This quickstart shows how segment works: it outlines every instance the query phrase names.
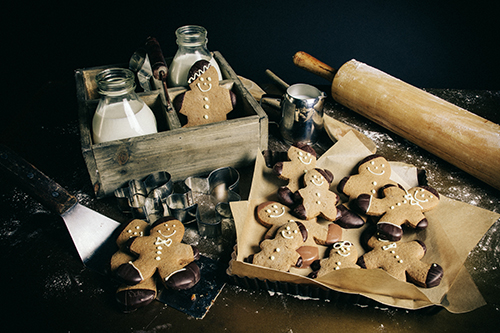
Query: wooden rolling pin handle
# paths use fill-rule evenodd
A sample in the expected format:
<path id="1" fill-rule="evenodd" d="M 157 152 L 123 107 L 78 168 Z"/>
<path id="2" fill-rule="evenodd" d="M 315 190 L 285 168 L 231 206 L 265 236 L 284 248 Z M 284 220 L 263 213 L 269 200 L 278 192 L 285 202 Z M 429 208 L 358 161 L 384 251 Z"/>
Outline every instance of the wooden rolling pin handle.
<path id="1" fill-rule="evenodd" d="M 296 66 L 319 76 L 322 77 L 330 82 L 332 82 L 337 72 L 337 70 L 326 64 L 320 61 L 314 57 L 303 51 L 298 51 L 293 57 L 293 61 Z"/>

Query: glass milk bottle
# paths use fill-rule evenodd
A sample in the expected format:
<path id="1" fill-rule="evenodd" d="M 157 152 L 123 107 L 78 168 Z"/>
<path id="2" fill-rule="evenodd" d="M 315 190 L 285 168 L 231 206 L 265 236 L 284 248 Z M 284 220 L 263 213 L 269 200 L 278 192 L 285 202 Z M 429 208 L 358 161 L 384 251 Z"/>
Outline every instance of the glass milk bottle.
<path id="1" fill-rule="evenodd" d="M 205 60 L 209 61 L 219 74 L 219 80 L 223 80 L 220 69 L 217 63 L 207 48 L 207 30 L 201 26 L 191 25 L 181 27 L 176 30 L 178 49 L 169 68 L 168 75 L 168 83 L 169 87 L 188 86 L 188 74 L 190 69 L 195 62 L 199 60 Z"/>
<path id="2" fill-rule="evenodd" d="M 127 69 L 119 68 L 112 68 L 101 71 L 96 77 L 98 92 L 102 95 L 93 118 L 92 127 L 94 143 L 98 143 L 150 134 L 157 133 L 156 119 L 152 111 L 137 95 L 134 90 L 135 86 L 134 76 L 133 72 Z"/>

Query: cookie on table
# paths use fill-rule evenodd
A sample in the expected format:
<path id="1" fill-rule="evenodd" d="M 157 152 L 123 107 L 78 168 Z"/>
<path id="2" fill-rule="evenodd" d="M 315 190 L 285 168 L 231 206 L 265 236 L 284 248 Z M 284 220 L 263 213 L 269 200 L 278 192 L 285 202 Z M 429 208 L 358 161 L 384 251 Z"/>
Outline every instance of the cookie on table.
<path id="1" fill-rule="evenodd" d="M 165 287 L 177 290 L 181 290 L 188 289 L 195 285 L 200 280 L 200 273 L 199 268 L 195 262 L 199 257 L 199 252 L 195 247 L 182 243 L 184 232 L 184 225 L 179 221 L 172 217 L 162 217 L 155 222 L 150 228 L 149 235 L 134 238 L 127 242 L 128 250 L 137 257 L 136 258 L 119 266 L 116 270 L 117 277 L 127 284 L 134 285 L 141 283 L 150 278 L 157 273 Z"/>
<path id="2" fill-rule="evenodd" d="M 183 127 L 189 127 L 213 123 L 223 121 L 227 119 L 227 114 L 232 111 L 236 103 L 236 97 L 234 93 L 219 85 L 219 79 L 217 70 L 207 60 L 198 60 L 191 68 L 188 75 L 189 90 L 179 95 L 174 99 L 173 103 L 178 113 L 186 117 L 187 121 Z"/>
<path id="3" fill-rule="evenodd" d="M 156 279 L 153 275 L 153 277 L 146 279 L 140 283 L 132 286 L 123 283 L 116 291 L 115 298 L 122 311 L 127 313 L 149 304 L 156 298 L 157 292 Z M 134 219 L 125 226 L 117 238 L 116 244 L 118 245 L 119 250 L 112 256 L 110 264 L 111 272 L 115 272 L 119 266 L 135 259 L 137 257 L 129 252 L 127 244 L 130 240 L 136 237 L 141 237 L 149 233 L 149 225 L 146 221 L 138 219 Z"/>
<path id="4" fill-rule="evenodd" d="M 372 250 L 359 257 L 357 264 L 363 268 L 370 269 L 383 269 L 392 276 L 399 280 L 413 283 L 418 286 L 426 288 L 431 288 L 439 285 L 443 275 L 443 270 L 441 266 L 436 263 L 428 264 L 421 260 L 424 256 L 426 252 L 426 245 L 421 241 L 417 240 L 406 242 L 401 241 L 395 242 L 380 239 L 373 235 L 368 241 L 368 247 Z"/>
<path id="5" fill-rule="evenodd" d="M 357 198 L 355 203 L 359 210 L 368 215 L 375 216 L 380 216 L 377 226 L 378 236 L 386 240 L 397 241 L 401 239 L 403 234 L 402 225 L 406 225 L 413 228 L 420 229 L 424 229 L 429 225 L 424 213 L 436 207 L 439 202 L 439 195 L 436 190 L 428 186 L 420 186 L 405 190 L 400 187 L 388 185 L 382 189 L 383 197 L 379 198 L 368 194 L 362 194 Z"/>

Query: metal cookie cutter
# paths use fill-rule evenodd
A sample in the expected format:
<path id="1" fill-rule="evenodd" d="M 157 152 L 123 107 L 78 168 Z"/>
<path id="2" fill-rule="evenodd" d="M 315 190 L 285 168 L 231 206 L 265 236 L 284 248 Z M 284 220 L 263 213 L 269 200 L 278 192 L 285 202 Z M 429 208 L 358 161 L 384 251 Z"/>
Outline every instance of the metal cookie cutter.
<path id="1" fill-rule="evenodd" d="M 229 202 L 240 200 L 239 189 L 239 174 L 237 170 L 231 167 L 224 167 L 212 171 L 207 178 L 197 177 L 189 177 L 183 182 L 173 184 L 170 173 L 164 172 L 158 172 L 149 175 L 142 180 L 134 179 L 129 181 L 126 186 L 115 190 L 114 194 L 118 201 L 118 205 L 122 212 L 131 214 L 135 218 L 142 219 L 152 222 L 161 217 L 171 215 L 184 224 L 197 223 L 198 231 L 201 236 L 216 237 L 221 234 L 221 225 L 223 220 L 232 218 Z"/>
<path id="2" fill-rule="evenodd" d="M 149 175 L 142 180 L 134 179 L 129 181 L 126 186 L 113 191 L 117 199 L 119 208 L 125 213 L 131 213 L 134 218 L 146 220 L 150 222 L 155 220 L 160 217 L 164 216 L 164 202 L 169 195 L 173 192 L 173 184 L 171 180 L 171 176 L 168 172 L 160 171 Z"/>
<path id="3" fill-rule="evenodd" d="M 225 167 L 214 170 L 210 173 L 207 178 L 197 177 L 189 177 L 183 182 L 184 193 L 174 193 L 167 198 L 166 203 L 170 213 L 185 224 L 197 221 L 198 231 L 201 236 L 216 237 L 221 234 L 221 223 L 224 218 L 231 218 L 231 214 L 229 202 L 234 201 L 239 201 L 241 198 L 239 194 L 239 174 L 237 170 L 231 167 Z"/>

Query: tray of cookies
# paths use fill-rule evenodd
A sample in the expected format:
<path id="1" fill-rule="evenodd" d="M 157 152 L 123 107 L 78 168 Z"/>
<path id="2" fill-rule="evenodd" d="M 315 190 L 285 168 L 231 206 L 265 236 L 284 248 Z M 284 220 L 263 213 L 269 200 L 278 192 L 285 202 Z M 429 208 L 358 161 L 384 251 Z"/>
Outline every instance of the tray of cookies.
<path id="1" fill-rule="evenodd" d="M 454 313 L 468 312 L 484 304 L 484 300 L 463 265 L 468 255 L 500 215 L 496 213 L 442 195 L 432 188 L 432 173 L 424 178 L 424 172 L 413 165 L 387 159 L 368 150 L 353 133 L 348 133 L 316 159 L 310 152 L 291 146 L 285 161 L 269 164 L 262 155 L 257 158 L 249 200 L 231 203 L 237 231 L 237 243 L 227 272 L 233 283 L 246 288 L 335 301 L 339 300 L 364 305 L 379 305 L 433 313 L 443 308 Z M 462 232 L 471 229 L 470 220 L 475 220 L 474 229 L 465 240 Z M 325 201 L 337 210 L 329 211 L 322 208 Z"/>

